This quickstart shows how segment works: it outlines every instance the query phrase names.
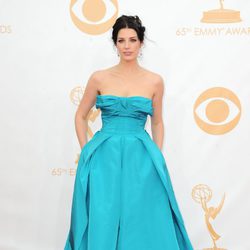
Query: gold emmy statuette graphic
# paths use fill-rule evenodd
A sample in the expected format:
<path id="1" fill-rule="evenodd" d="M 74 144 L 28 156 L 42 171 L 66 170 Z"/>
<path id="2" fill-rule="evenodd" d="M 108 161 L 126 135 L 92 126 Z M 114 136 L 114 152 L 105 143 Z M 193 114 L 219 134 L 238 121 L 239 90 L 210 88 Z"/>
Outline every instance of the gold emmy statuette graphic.
<path id="1" fill-rule="evenodd" d="M 70 94 L 70 98 L 71 102 L 78 106 L 79 105 L 83 95 L 84 91 L 85 88 L 83 88 L 80 86 L 78 86 L 71 90 Z M 87 116 L 87 125 L 88 123 L 87 134 L 89 138 L 92 138 L 93 136 L 93 132 L 89 125 L 89 121 L 92 121 L 90 122 L 94 123 L 100 112 L 100 109 L 95 109 L 95 111 L 92 107 L 89 112 Z M 79 153 L 75 162 L 77 164 L 79 159 L 79 155 L 80 157 Z"/>
<path id="2" fill-rule="evenodd" d="M 230 9 L 224 9 L 224 8 L 223 4 L 224 0 L 219 0 L 220 2 L 220 7 L 219 9 L 215 9 L 203 12 L 203 18 L 202 16 L 201 22 L 208 23 L 229 23 L 240 22 L 242 21 L 240 17 L 240 11 L 238 11 Z"/>
<path id="3" fill-rule="evenodd" d="M 223 206 L 225 198 L 225 192 L 220 203 L 217 208 L 212 206 L 210 207 L 209 208 L 207 203 L 211 200 L 212 196 L 212 191 L 207 185 L 203 184 L 198 184 L 193 188 L 192 192 L 192 196 L 193 200 L 200 204 L 201 204 L 202 209 L 204 210 L 205 218 L 206 225 L 213 242 L 213 246 L 214 247 L 202 249 L 205 250 L 226 250 L 225 248 L 221 248 L 217 247 L 216 242 L 221 236 L 216 233 L 211 224 L 210 220 L 214 220 L 217 216 L 221 210 Z"/>

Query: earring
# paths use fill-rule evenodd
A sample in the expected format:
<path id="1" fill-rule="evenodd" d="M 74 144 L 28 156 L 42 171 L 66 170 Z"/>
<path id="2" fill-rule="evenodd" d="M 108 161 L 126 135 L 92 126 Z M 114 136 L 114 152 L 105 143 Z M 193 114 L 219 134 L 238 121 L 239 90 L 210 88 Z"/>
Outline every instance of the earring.
<path id="1" fill-rule="evenodd" d="M 142 53 L 142 49 L 140 47 L 138 58 L 141 59 L 143 55 Z"/>
<path id="2" fill-rule="evenodd" d="M 116 49 L 117 55 L 119 58 L 120 56 L 118 52 L 118 49 Z"/>

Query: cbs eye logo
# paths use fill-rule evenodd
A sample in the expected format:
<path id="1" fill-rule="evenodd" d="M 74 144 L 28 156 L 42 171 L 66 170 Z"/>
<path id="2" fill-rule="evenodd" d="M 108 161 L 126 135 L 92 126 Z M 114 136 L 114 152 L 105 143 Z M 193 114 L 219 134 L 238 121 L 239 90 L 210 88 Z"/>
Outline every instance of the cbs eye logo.
<path id="1" fill-rule="evenodd" d="M 207 90 L 200 95 L 197 99 L 194 105 L 194 109 L 193 111 L 195 120 L 198 126 L 204 131 L 210 134 L 217 135 L 225 134 L 230 131 L 238 124 L 241 114 L 241 105 L 239 100 L 235 94 L 231 91 L 225 88 L 221 87 L 215 87 Z"/>
<path id="2" fill-rule="evenodd" d="M 70 12 L 71 18 L 76 27 L 82 31 L 82 32 L 87 33 L 93 35 L 101 34 L 109 30 L 115 22 L 118 15 L 118 4 L 117 0 L 71 0 L 70 5 Z"/>

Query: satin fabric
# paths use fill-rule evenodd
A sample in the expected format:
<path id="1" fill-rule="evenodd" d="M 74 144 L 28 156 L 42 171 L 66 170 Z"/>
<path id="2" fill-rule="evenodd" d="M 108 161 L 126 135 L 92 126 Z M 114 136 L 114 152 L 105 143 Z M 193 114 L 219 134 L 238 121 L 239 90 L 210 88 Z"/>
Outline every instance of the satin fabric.
<path id="1" fill-rule="evenodd" d="M 72 202 L 70 226 L 64 250 L 194 250 L 189 239 L 181 213 L 177 203 L 169 174 L 163 154 L 144 128 L 148 115 L 153 116 L 152 99 L 140 96 L 125 97 L 110 95 L 98 95 L 96 101 L 96 108 L 100 108 L 102 112 L 102 128 L 95 133 L 91 140 L 86 143 L 81 152 L 76 173 Z"/>

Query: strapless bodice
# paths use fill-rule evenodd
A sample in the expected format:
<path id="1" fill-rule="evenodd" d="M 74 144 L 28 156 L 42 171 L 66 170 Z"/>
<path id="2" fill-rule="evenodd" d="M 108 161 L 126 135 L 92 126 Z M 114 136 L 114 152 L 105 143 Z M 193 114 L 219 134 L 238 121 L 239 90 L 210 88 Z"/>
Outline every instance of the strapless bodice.
<path id="1" fill-rule="evenodd" d="M 145 124 L 147 119 L 147 115 L 153 116 L 153 111 L 152 100 L 149 98 L 141 96 L 133 96 L 127 97 L 111 95 L 97 95 L 96 100 L 96 108 L 100 108 L 102 112 L 101 114 L 102 122 L 102 126 L 101 130 L 105 132 L 122 133 L 131 133 L 140 131 L 144 130 Z"/>

